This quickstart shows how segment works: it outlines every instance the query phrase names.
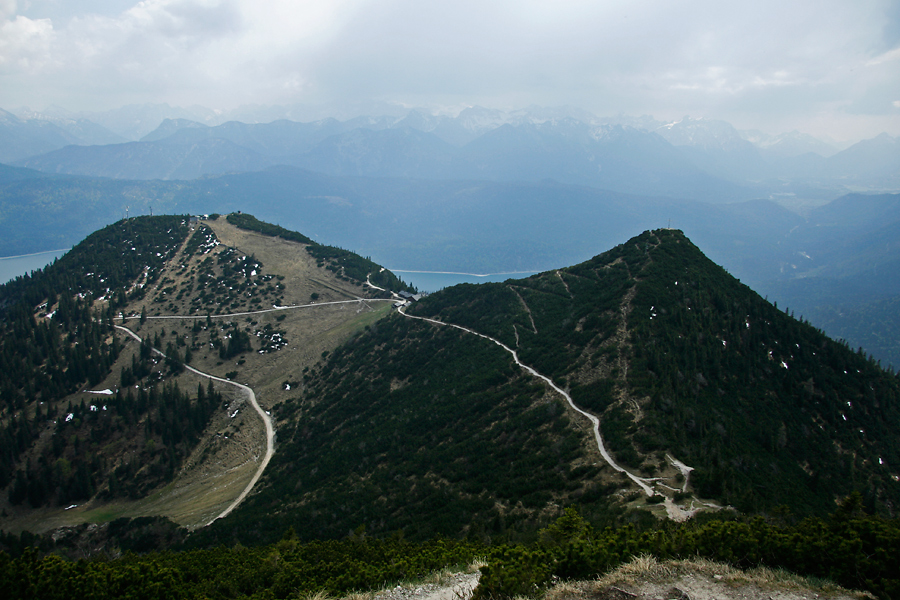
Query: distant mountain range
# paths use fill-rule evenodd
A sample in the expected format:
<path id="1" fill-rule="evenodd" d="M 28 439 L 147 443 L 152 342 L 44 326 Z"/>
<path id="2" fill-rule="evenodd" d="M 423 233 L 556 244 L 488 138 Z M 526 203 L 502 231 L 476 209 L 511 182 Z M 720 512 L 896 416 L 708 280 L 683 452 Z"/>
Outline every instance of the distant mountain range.
<path id="1" fill-rule="evenodd" d="M 19 160 L 24 157 L 43 154 L 70 145 L 115 144 L 126 141 L 124 138 L 86 119 L 52 118 L 45 115 L 31 115 L 21 118 L 0 108 L 0 162 L 7 163 Z"/>
<path id="2" fill-rule="evenodd" d="M 891 193 L 900 190 L 900 140 L 884 134 L 843 149 L 798 132 L 776 135 L 740 130 L 723 121 L 685 117 L 675 122 L 620 115 L 603 119 L 576 109 L 531 107 L 513 112 L 472 106 L 453 116 L 380 106 L 372 116 L 303 120 L 300 108 L 246 109 L 239 113 L 218 113 L 201 108 L 175 109 L 166 105 L 142 105 L 102 113 L 74 114 L 61 110 L 0 112 L 0 160 L 29 168 L 0 167 L 0 256 L 68 246 L 93 230 L 127 214 L 182 211 L 207 213 L 246 209 L 250 205 L 262 217 L 359 250 L 397 268 L 475 272 L 533 271 L 580 261 L 640 230 L 672 224 L 682 229 L 714 259 L 756 289 L 896 366 L 900 364 L 900 334 L 894 336 L 890 309 L 898 295 L 897 206 Z"/>
<path id="3" fill-rule="evenodd" d="M 754 132 L 740 132 L 724 121 L 685 118 L 674 123 L 622 116 L 603 119 L 572 109 L 531 109 L 509 112 L 473 107 L 453 117 L 411 110 L 401 116 L 389 115 L 299 122 L 285 119 L 262 123 L 224 122 L 215 114 L 147 106 L 104 116 L 105 121 L 119 123 L 117 131 L 133 135 L 140 130 L 123 128 L 124 115 L 131 114 L 133 123 L 159 123 L 137 141 L 116 144 L 98 141 L 115 135 L 98 125 L 92 129 L 82 117 L 77 131 L 73 119 L 43 117 L 31 112 L 31 119 L 3 125 L 7 138 L 17 134 L 22 141 L 8 145 L 3 161 L 47 172 L 128 179 L 185 179 L 289 165 L 335 175 L 440 179 L 484 179 L 496 181 L 539 181 L 545 179 L 631 193 L 727 202 L 779 195 L 830 200 L 848 191 L 900 189 L 900 142 L 886 134 L 842 150 L 798 132 L 775 136 Z M 160 118 L 169 113 L 196 117 Z M 34 130 L 33 140 L 21 132 Z"/>

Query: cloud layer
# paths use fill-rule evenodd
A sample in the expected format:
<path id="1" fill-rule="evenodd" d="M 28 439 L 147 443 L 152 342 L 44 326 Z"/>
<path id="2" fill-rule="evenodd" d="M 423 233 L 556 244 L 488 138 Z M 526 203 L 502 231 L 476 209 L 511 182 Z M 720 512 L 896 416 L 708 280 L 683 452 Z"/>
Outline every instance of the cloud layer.
<path id="1" fill-rule="evenodd" d="M 604 1 L 556 0 L 423 2 L 419 0 L 143 0 L 84 0 L 75 8 L 62 0 L 0 1 L 0 106 L 60 104 L 75 109 L 101 109 L 139 101 L 231 108 L 241 104 L 350 104 L 373 100 L 424 106 L 462 106 L 476 104 L 513 108 L 533 104 L 578 106 L 598 114 L 649 113 L 663 119 L 686 114 L 727 119 L 739 126 L 777 131 L 794 128 L 846 138 L 900 130 L 900 3 L 882 0 L 759 1 L 755 3 L 659 0 Z"/>

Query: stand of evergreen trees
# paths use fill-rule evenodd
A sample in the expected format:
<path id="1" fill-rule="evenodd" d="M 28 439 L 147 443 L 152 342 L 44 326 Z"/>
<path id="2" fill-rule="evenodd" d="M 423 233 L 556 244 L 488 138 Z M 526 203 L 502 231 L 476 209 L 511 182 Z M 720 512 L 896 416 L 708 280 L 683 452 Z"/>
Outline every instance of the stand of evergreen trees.
<path id="1" fill-rule="evenodd" d="M 61 502 L 88 497 L 96 490 L 107 469 L 100 454 L 83 449 L 80 443 L 89 437 L 85 433 L 57 435 L 39 460 L 21 462 L 22 453 L 32 445 L 36 436 L 50 421 L 71 418 L 66 424 L 70 430 L 72 422 L 99 419 L 97 432 L 91 431 L 90 438 L 97 445 L 109 429 L 101 417 L 115 426 L 119 419 L 108 410 L 93 414 L 81 404 L 62 412 L 59 401 L 84 387 L 92 387 L 107 377 L 122 348 L 113 326 L 116 309 L 144 296 L 144 290 L 156 282 L 167 260 L 173 257 L 188 233 L 187 217 L 165 216 L 126 219 L 95 232 L 50 266 L 0 286 L 0 488 L 10 485 L 10 500 L 38 505 L 53 500 Z M 68 447 L 77 448 L 75 461 L 63 455 Z"/>
<path id="2" fill-rule="evenodd" d="M 79 539 L 0 535 L 0 586 L 11 597 L 24 599 L 53 597 L 132 598 L 294 598 L 318 592 L 340 596 L 416 579 L 444 567 L 463 568 L 477 558 L 486 561 L 474 599 L 537 597 L 555 581 L 594 578 L 641 554 L 650 554 L 660 559 L 705 558 L 743 568 L 765 566 L 832 581 L 847 588 L 866 590 L 885 600 L 900 597 L 900 521 L 868 515 L 862 509 L 862 497 L 854 493 L 830 517 L 796 520 L 784 511 L 779 518 L 717 517 L 650 527 L 624 526 L 599 530 L 587 523 L 575 508 L 567 508 L 557 520 L 539 532 L 537 541 L 528 545 L 497 544 L 488 546 L 474 541 L 439 539 L 414 544 L 399 537 L 369 538 L 361 526 L 341 540 L 300 542 L 292 528 L 278 542 L 249 548 L 238 545 L 183 551 L 153 551 L 140 555 L 129 552 L 113 558 L 122 549 L 138 549 L 181 537 L 150 519 L 114 522 L 93 560 L 66 560 L 58 554 L 79 554 L 86 550 Z"/>
<path id="3" fill-rule="evenodd" d="M 136 393 L 130 388 L 96 404 L 71 405 L 57 417 L 51 443 L 46 445 L 35 461 L 28 461 L 17 469 L 9 495 L 12 505 L 27 501 L 33 508 L 49 503 L 64 505 L 89 499 L 100 490 L 105 498 L 126 497 L 137 499 L 161 484 L 172 479 L 183 459 L 187 457 L 197 442 L 215 410 L 222 406 L 222 398 L 209 381 L 206 389 L 201 383 L 194 398 L 181 391 L 176 383 L 143 387 L 139 385 Z M 126 446 L 134 446 L 135 450 L 118 463 L 107 449 L 111 447 L 120 451 Z"/>

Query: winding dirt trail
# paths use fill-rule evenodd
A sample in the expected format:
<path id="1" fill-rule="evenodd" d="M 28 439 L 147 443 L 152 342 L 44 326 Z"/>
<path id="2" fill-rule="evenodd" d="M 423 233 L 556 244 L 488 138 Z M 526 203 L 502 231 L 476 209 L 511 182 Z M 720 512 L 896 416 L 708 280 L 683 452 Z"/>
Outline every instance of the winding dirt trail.
<path id="1" fill-rule="evenodd" d="M 655 480 L 638 477 L 615 462 L 605 447 L 599 428 L 600 422 L 599 418 L 577 406 L 567 392 L 558 386 L 548 377 L 520 361 L 516 351 L 494 338 L 462 326 L 424 317 L 408 315 L 402 306 L 398 311 L 404 317 L 425 321 L 436 325 L 453 327 L 488 340 L 492 342 L 511 354 L 515 363 L 533 376 L 542 380 L 563 397 L 572 409 L 587 418 L 591 423 L 595 441 L 599 452 L 608 465 L 616 471 L 625 475 L 644 491 L 647 496 L 653 496 L 657 494 L 650 485 Z M 232 512 L 247 496 L 260 478 L 274 453 L 274 428 L 271 418 L 260 406 L 252 389 L 248 386 L 200 371 L 188 365 L 184 365 L 186 369 L 200 376 L 234 386 L 246 393 L 251 404 L 265 424 L 267 441 L 267 449 L 264 457 L 252 479 L 238 497 L 221 513 L 209 521 L 208 525 Z M 369 299 L 359 298 L 351 300 L 316 303 L 301 305 L 281 306 L 255 311 L 213 315 L 208 315 L 211 318 L 224 318 L 332 305 L 376 301 L 384 301 L 395 302 L 398 298 L 392 291 L 393 299 Z M 164 315 L 166 316 L 146 316 L 145 319 L 205 319 L 207 315 Z M 682 512 L 673 503 L 667 502 L 666 507 L 670 517 L 676 520 L 683 520 L 684 516 L 676 513 Z M 138 341 L 142 341 L 140 337 L 128 328 L 116 325 L 117 329 L 124 331 Z M 374 289 L 382 291 L 389 291 L 372 284 L 368 277 L 365 284 Z M 165 359 L 165 354 L 154 348 L 153 352 Z M 125 316 L 127 320 L 139 319 L 139 316 Z M 689 472 L 690 468 L 678 463 L 679 468 L 684 467 Z"/>
<path id="2" fill-rule="evenodd" d="M 571 408 L 591 421 L 595 440 L 599 451 L 606 462 L 616 471 L 624 474 L 643 490 L 647 496 L 654 496 L 656 493 L 648 483 L 653 480 L 638 477 L 616 463 L 605 447 L 599 428 L 599 418 L 583 410 L 576 405 L 569 394 L 559 387 L 548 377 L 538 372 L 534 369 L 520 361 L 516 351 L 494 338 L 462 326 L 424 317 L 409 315 L 400 307 L 399 311 L 403 316 L 428 322 L 436 325 L 453 327 L 491 341 L 511 354 L 516 364 L 533 376 L 545 381 L 552 389 L 564 397 Z"/>
<path id="3" fill-rule="evenodd" d="M 226 516 L 243 501 L 253 488 L 260 478 L 274 453 L 274 441 L 275 433 L 272 419 L 258 404 L 255 394 L 251 388 L 239 383 L 204 373 L 185 364 L 185 368 L 199 375 L 221 382 L 233 385 L 246 393 L 251 404 L 264 422 L 266 430 L 267 445 L 265 455 L 252 479 L 238 497 L 221 513 L 210 521 L 207 525 Z"/>
<path id="4" fill-rule="evenodd" d="M 200 376 L 236 387 L 245 393 L 251 405 L 264 423 L 266 432 L 266 452 L 264 456 L 252 478 L 239 495 L 226 509 L 209 521 L 207 525 L 230 514 L 249 494 L 264 472 L 274 453 L 274 443 L 275 431 L 271 417 L 263 410 L 257 401 L 255 393 L 249 386 L 203 372 L 185 363 L 185 369 Z M 208 316 L 214 319 L 253 315 L 272 312 L 367 302 L 392 302 L 396 300 L 386 299 L 357 298 L 352 300 L 321 302 L 300 305 L 276 306 L 270 309 L 213 315 Z M 156 316 L 145 316 L 147 320 L 189 320 L 206 319 L 207 315 L 160 315 Z M 143 341 L 136 333 L 124 326 L 116 325 L 116 328 L 126 333 L 139 342 Z M 166 359 L 165 353 L 153 347 L 152 352 Z M 140 316 L 121 316 L 119 317 L 128 320 L 140 319 Z M 380 289 L 369 282 L 370 286 L 376 289 Z"/>
<path id="5" fill-rule="evenodd" d="M 274 442 L 275 432 L 271 418 L 258 404 L 255 394 L 251 388 L 240 383 L 212 375 L 185 364 L 185 369 L 200 376 L 236 387 L 244 392 L 252 406 L 263 421 L 265 425 L 267 442 L 265 455 L 253 477 L 238 497 L 223 511 L 207 523 L 207 526 L 216 520 L 226 516 L 243 501 L 253 488 L 266 468 L 274 453 Z M 136 333 L 125 327 L 116 324 L 116 328 L 126 333 L 139 342 L 143 341 Z M 166 359 L 165 354 L 158 349 L 152 348 L 152 352 Z"/>

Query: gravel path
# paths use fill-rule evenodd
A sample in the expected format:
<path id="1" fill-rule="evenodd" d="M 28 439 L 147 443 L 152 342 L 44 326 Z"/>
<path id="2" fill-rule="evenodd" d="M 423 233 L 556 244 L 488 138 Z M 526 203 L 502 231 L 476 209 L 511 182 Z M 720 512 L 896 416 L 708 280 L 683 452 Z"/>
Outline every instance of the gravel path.
<path id="1" fill-rule="evenodd" d="M 374 596 L 372 600 L 469 600 L 478 582 L 479 573 L 458 573 L 442 577 L 440 583 L 426 583 L 409 586 L 399 586 L 379 592 Z"/>
<path id="2" fill-rule="evenodd" d="M 656 493 L 649 484 L 652 480 L 638 477 L 616 463 L 605 447 L 599 428 L 599 419 L 594 415 L 583 410 L 576 405 L 569 394 L 559 387 L 548 377 L 538 372 L 534 369 L 520 361 L 516 351 L 494 338 L 462 326 L 424 317 L 407 315 L 402 308 L 398 311 L 405 317 L 426 321 L 436 325 L 453 327 L 491 341 L 511 354 L 516 364 L 534 376 L 544 381 L 555 391 L 564 397 L 571 408 L 591 421 L 595 440 L 599 451 L 606 462 L 615 470 L 626 475 L 645 492 L 647 496 L 652 496 Z"/>
<path id="3" fill-rule="evenodd" d="M 258 413 L 265 425 L 267 441 L 267 447 L 265 455 L 252 479 L 238 497 L 221 513 L 212 519 L 207 525 L 218 519 L 226 516 L 239 505 L 250 492 L 261 476 L 274 453 L 274 428 L 271 418 L 258 404 L 255 394 L 251 388 L 240 383 L 212 375 L 185 364 L 185 369 L 203 377 L 237 387 L 245 393 L 254 409 Z M 126 327 L 116 325 L 115 327 L 129 335 L 140 343 L 142 338 Z M 165 359 L 164 353 L 154 348 L 153 352 Z"/>

